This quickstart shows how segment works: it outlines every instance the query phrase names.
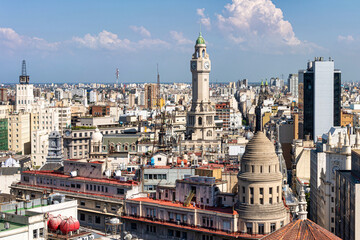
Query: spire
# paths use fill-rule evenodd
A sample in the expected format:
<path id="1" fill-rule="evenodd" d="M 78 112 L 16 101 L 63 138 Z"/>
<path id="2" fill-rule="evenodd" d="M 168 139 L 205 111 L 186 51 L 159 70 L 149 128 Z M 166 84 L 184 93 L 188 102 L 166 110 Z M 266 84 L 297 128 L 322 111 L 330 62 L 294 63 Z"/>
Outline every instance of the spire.
<path id="1" fill-rule="evenodd" d="M 303 188 L 304 187 L 301 187 L 299 199 L 299 207 L 298 218 L 302 220 L 308 219 L 307 218 L 307 214 L 306 207 L 307 209 L 307 204 L 305 196 L 305 192 Z"/>

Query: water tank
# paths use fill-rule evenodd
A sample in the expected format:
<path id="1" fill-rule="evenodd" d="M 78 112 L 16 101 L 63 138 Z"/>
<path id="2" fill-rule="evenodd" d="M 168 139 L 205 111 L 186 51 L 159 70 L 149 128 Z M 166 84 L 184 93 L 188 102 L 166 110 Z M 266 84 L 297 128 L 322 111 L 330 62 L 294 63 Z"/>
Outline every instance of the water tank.
<path id="1" fill-rule="evenodd" d="M 78 221 L 79 220 L 74 219 L 71 217 L 70 217 L 67 219 L 62 220 L 62 221 L 59 228 L 60 228 L 60 231 L 64 234 L 68 234 L 70 232 L 75 231 L 79 229 L 80 225 Z"/>
<path id="2" fill-rule="evenodd" d="M 155 160 L 154 157 L 151 157 L 150 164 L 152 166 L 156 165 L 155 164 Z"/>
<path id="3" fill-rule="evenodd" d="M 52 231 L 56 231 L 59 227 L 63 220 L 64 219 L 60 216 L 62 215 L 59 215 L 55 217 L 51 217 L 48 221 L 48 228 Z"/>

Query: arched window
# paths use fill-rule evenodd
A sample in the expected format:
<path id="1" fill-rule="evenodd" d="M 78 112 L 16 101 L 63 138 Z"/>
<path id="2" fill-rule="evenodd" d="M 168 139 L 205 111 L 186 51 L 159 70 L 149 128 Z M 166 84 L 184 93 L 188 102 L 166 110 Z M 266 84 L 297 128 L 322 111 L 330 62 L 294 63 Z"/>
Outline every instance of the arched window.
<path id="1" fill-rule="evenodd" d="M 211 137 L 212 136 L 212 132 L 213 131 L 209 130 L 207 132 L 207 137 Z"/>
<path id="2" fill-rule="evenodd" d="M 198 120 L 198 125 L 202 125 L 202 117 L 199 117 Z"/>
<path id="3" fill-rule="evenodd" d="M 205 55 L 205 50 L 206 49 L 202 50 L 202 56 L 204 59 Z"/>

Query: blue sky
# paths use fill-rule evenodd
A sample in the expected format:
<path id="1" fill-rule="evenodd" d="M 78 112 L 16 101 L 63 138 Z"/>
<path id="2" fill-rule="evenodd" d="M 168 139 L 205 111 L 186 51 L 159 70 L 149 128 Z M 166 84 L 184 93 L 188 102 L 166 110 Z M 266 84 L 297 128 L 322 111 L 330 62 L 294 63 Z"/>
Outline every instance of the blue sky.
<path id="1" fill-rule="evenodd" d="M 70 1 L 33 1 L 1 0 L 0 5 L 0 83 L 14 83 L 18 81 L 22 59 L 26 59 L 31 82 L 36 83 L 63 82 L 115 82 L 115 69 L 119 68 L 121 81 L 125 83 L 138 82 L 156 82 L 156 66 L 158 62 L 162 82 L 189 82 L 191 78 L 189 63 L 201 22 L 203 35 L 206 41 L 212 63 L 211 82 L 227 82 L 247 78 L 252 82 L 272 77 L 287 77 L 289 73 L 295 73 L 306 66 L 306 62 L 316 56 L 331 57 L 335 60 L 335 66 L 342 70 L 343 81 L 360 81 L 358 72 L 360 48 L 360 28 L 359 1 L 313 0 L 296 1 L 292 0 L 197 0 L 171 1 L 167 0 L 97 1 L 86 0 Z"/>

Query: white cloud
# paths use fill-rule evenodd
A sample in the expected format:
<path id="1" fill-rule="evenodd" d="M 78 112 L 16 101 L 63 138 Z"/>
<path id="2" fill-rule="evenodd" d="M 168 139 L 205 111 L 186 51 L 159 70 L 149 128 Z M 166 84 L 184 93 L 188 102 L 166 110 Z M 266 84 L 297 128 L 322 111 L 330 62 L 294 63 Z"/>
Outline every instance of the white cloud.
<path id="1" fill-rule="evenodd" d="M 211 24 L 210 17 L 206 16 L 205 13 L 205 8 L 201 8 L 203 9 L 197 9 L 197 14 L 201 17 L 200 20 L 201 25 L 205 26 L 208 30 L 209 29 L 211 28 Z"/>
<path id="2" fill-rule="evenodd" d="M 227 36 L 236 43 L 245 45 L 251 48 L 256 48 L 260 47 L 262 51 L 265 48 L 276 48 L 275 52 L 282 48 L 303 49 L 309 49 L 314 47 L 314 44 L 299 40 L 295 35 L 292 26 L 289 21 L 284 20 L 284 18 L 282 10 L 274 5 L 271 0 L 232 0 L 232 3 L 226 4 L 223 13 L 217 15 L 217 20 L 219 28 L 225 33 L 229 35 Z"/>
<path id="3" fill-rule="evenodd" d="M 73 37 L 73 41 L 77 43 L 81 46 L 93 49 L 119 50 L 122 49 L 131 50 L 135 50 L 139 48 L 152 48 L 157 46 L 160 47 L 168 47 L 169 45 L 168 43 L 162 40 L 158 39 L 154 39 L 146 38 L 135 42 L 125 38 L 124 39 L 120 39 L 117 34 L 104 30 L 97 35 L 86 34 L 84 37 Z"/>
<path id="4" fill-rule="evenodd" d="M 182 32 L 172 31 L 170 31 L 171 38 L 175 40 L 176 42 L 176 44 L 180 45 L 193 44 L 193 41 L 190 40 L 184 37 Z"/>
<path id="5" fill-rule="evenodd" d="M 9 28 L 0 28 L 0 46 L 4 46 L 8 48 L 7 50 L 15 51 L 16 50 L 44 50 L 48 51 L 57 50 L 58 46 L 60 43 L 58 42 L 50 43 L 45 40 L 41 38 L 35 37 L 30 37 L 18 34 L 13 29 Z"/>
<path id="6" fill-rule="evenodd" d="M 141 26 L 137 27 L 139 26 L 130 26 L 130 27 L 133 31 L 141 34 L 142 36 L 147 37 L 151 37 L 151 34 L 145 27 Z"/>
<path id="7" fill-rule="evenodd" d="M 353 36 L 351 35 L 345 36 L 339 35 L 338 37 L 338 41 L 341 42 L 351 43 L 352 42 L 355 40 Z"/>

